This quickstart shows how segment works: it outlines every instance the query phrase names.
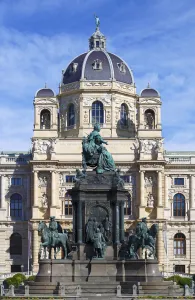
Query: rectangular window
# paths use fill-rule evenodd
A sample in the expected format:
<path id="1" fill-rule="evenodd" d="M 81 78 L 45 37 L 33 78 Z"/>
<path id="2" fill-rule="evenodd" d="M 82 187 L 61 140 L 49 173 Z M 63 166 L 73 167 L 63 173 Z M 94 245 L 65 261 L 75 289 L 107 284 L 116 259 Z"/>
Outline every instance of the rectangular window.
<path id="1" fill-rule="evenodd" d="M 96 47 L 99 47 L 99 41 L 96 41 Z"/>
<path id="2" fill-rule="evenodd" d="M 73 183 L 74 181 L 75 176 L 73 175 L 66 175 L 66 183 Z"/>
<path id="3" fill-rule="evenodd" d="M 124 175 L 120 177 L 124 180 L 125 183 L 130 183 L 130 179 L 131 179 L 129 175 Z"/>
<path id="4" fill-rule="evenodd" d="M 131 197 L 129 194 L 128 196 L 124 203 L 124 215 L 131 215 Z"/>
<path id="5" fill-rule="evenodd" d="M 66 216 L 70 215 L 71 217 L 72 213 L 72 201 L 68 200 L 66 200 L 65 203 L 65 214 Z"/>
<path id="6" fill-rule="evenodd" d="M 185 273 L 185 265 L 175 265 L 175 272 L 180 273 Z"/>
<path id="7" fill-rule="evenodd" d="M 184 185 L 184 178 L 174 178 L 174 185 Z"/>
<path id="8" fill-rule="evenodd" d="M 18 186 L 22 185 L 22 179 L 18 177 L 14 177 L 12 178 L 11 179 L 11 185 Z"/>
<path id="9" fill-rule="evenodd" d="M 17 272 L 21 272 L 21 265 L 11 265 L 11 273 L 14 273 L 12 272 L 16 273 Z"/>

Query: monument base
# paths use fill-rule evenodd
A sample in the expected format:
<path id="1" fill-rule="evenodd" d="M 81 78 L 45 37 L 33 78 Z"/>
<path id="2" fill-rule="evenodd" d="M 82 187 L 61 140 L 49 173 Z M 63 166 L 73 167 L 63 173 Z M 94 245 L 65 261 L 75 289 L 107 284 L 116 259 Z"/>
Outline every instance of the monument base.
<path id="1" fill-rule="evenodd" d="M 111 290 L 115 293 L 118 285 L 127 284 L 130 289 L 136 283 L 141 282 L 158 282 L 163 280 L 158 269 L 158 264 L 157 260 L 116 260 L 94 259 L 85 261 L 77 260 L 51 260 L 40 260 L 39 265 L 39 270 L 34 283 L 30 283 L 30 294 L 47 294 L 47 286 L 51 286 L 48 290 L 48 294 L 54 293 L 57 294 L 60 286 L 64 286 L 66 288 L 80 285 L 81 290 L 85 290 L 87 284 L 87 289 L 89 293 L 93 291 L 96 285 L 100 294 L 106 292 L 106 289 Z"/>
<path id="2" fill-rule="evenodd" d="M 56 284 L 60 282 L 61 283 L 76 282 L 78 283 L 83 282 L 108 282 L 137 281 L 141 282 L 158 281 L 162 279 L 161 273 L 159 272 L 157 260 L 145 260 L 141 259 L 137 260 L 112 260 L 98 259 L 99 258 L 85 261 L 75 260 L 41 260 L 39 263 L 39 271 L 36 277 L 36 282 L 51 282 Z"/>

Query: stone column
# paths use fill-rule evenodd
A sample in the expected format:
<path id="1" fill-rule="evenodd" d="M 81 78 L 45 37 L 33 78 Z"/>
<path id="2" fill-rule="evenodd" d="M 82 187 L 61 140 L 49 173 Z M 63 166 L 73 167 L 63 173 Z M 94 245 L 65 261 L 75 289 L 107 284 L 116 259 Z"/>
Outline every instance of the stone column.
<path id="1" fill-rule="evenodd" d="M 139 213 L 138 218 L 140 218 L 144 217 L 146 212 L 145 211 L 145 206 L 147 205 L 145 205 L 144 184 L 144 171 L 139 171 L 140 176 L 139 180 L 140 184 L 139 188 L 139 192 L 138 194 L 140 195 L 139 208 Z"/>
<path id="2" fill-rule="evenodd" d="M 140 206 L 145 206 L 144 191 L 144 171 L 140 171 Z"/>
<path id="3" fill-rule="evenodd" d="M 56 173 L 55 171 L 51 171 L 51 201 L 50 212 L 50 216 L 56 216 L 56 205 L 57 207 L 56 199 L 57 201 L 56 196 Z"/>
<path id="4" fill-rule="evenodd" d="M 30 202 L 30 175 L 27 175 L 26 183 L 26 187 L 27 201 L 27 208 L 30 208 L 31 207 Z"/>
<path id="5" fill-rule="evenodd" d="M 1 207 L 0 205 L 1 208 L 6 208 L 5 195 L 5 176 L 4 175 L 0 175 L 1 183 L 1 205 L 0 203 Z"/>
<path id="6" fill-rule="evenodd" d="M 55 200 L 56 192 L 56 172 L 54 171 L 52 171 L 51 182 L 51 205 L 52 207 L 56 206 Z"/>
<path id="7" fill-rule="evenodd" d="M 35 207 L 38 207 L 38 203 L 39 205 L 38 200 L 38 192 L 37 194 L 38 190 L 38 171 L 33 171 L 34 177 L 34 188 L 33 186 L 34 190 L 33 188 L 34 192 L 34 201 L 33 203 Z"/>
<path id="8" fill-rule="evenodd" d="M 192 174 L 190 177 L 190 209 L 193 208 L 195 208 L 194 193 L 194 177 Z"/>
<path id="9" fill-rule="evenodd" d="M 124 203 L 122 200 L 120 207 L 120 241 L 124 241 Z"/>
<path id="10" fill-rule="evenodd" d="M 161 207 L 162 205 L 162 172 L 160 171 L 158 171 L 158 207 Z"/>
<path id="11" fill-rule="evenodd" d="M 75 118 L 76 116 L 75 122 L 75 126 L 77 126 L 77 124 L 78 124 L 79 130 L 79 137 L 82 137 L 83 135 L 83 121 L 84 117 L 83 102 L 83 98 L 84 97 L 80 96 L 79 101 L 79 106 L 80 114 L 80 118 L 77 114 L 77 113 L 79 114 L 78 110 L 75 111 Z M 80 123 L 79 125 L 78 122 Z"/>
<path id="12" fill-rule="evenodd" d="M 77 242 L 78 244 L 82 244 L 82 202 L 80 201 L 78 201 L 77 208 L 77 223 L 78 221 L 77 226 Z"/>
<path id="13" fill-rule="evenodd" d="M 39 248 L 39 244 L 38 229 L 37 224 L 34 223 L 33 225 L 32 236 L 32 249 L 33 265 L 33 271 L 38 271 L 38 258 Z"/>
<path id="14" fill-rule="evenodd" d="M 115 207 L 115 244 L 119 244 L 119 204 L 120 203 L 116 202 Z"/>
<path id="15" fill-rule="evenodd" d="M 159 264 L 161 267 L 164 262 L 163 259 L 164 261 L 164 246 L 163 237 L 162 230 L 162 226 L 163 225 L 159 224 L 159 231 L 157 237 L 157 246 L 156 244 L 157 250 L 157 255 Z"/>
<path id="16" fill-rule="evenodd" d="M 164 185 L 164 199 L 165 203 L 164 207 L 167 208 L 169 208 L 168 201 L 168 175 L 165 174 Z"/>

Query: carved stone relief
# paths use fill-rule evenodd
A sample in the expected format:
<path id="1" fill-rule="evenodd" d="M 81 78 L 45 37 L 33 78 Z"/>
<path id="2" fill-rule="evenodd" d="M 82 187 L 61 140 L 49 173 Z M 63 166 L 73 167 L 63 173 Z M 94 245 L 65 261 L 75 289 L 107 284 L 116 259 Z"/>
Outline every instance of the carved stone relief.
<path id="1" fill-rule="evenodd" d="M 89 87 L 111 87 L 111 83 L 107 82 L 84 82 L 84 86 Z"/>
<path id="2" fill-rule="evenodd" d="M 151 155 L 153 159 L 157 159 L 161 153 L 161 156 L 164 150 L 163 147 L 163 141 L 164 139 L 146 140 L 146 139 L 144 140 L 136 138 L 135 143 L 134 141 L 133 146 L 131 149 L 135 151 L 138 157 L 139 154 L 141 156 L 142 154 Z"/>
<path id="3" fill-rule="evenodd" d="M 130 92 L 134 93 L 134 87 L 129 85 L 125 84 L 116 83 L 116 86 L 120 89 L 128 90 Z"/>
<path id="4" fill-rule="evenodd" d="M 110 111 L 106 111 L 106 122 L 109 123 L 111 122 L 111 112 Z"/>
<path id="5" fill-rule="evenodd" d="M 35 152 L 39 154 L 47 154 L 53 152 L 55 152 L 55 149 L 56 139 L 44 140 L 38 139 L 36 139 L 32 141 L 32 152 L 34 155 L 34 151 Z"/>
<path id="6" fill-rule="evenodd" d="M 65 178 L 63 173 L 59 173 L 59 184 L 60 186 L 64 185 L 65 181 Z"/>
<path id="7" fill-rule="evenodd" d="M 111 105 L 111 96 L 109 95 L 103 95 L 105 96 L 97 97 L 85 97 L 83 100 L 83 105 L 86 106 L 91 106 L 94 101 L 100 101 L 105 105 Z"/>
<path id="8" fill-rule="evenodd" d="M 66 192 L 66 188 L 59 188 L 59 196 L 60 198 L 64 198 Z"/>
<path id="9" fill-rule="evenodd" d="M 41 206 L 42 208 L 47 209 L 48 207 L 48 197 L 46 193 L 43 193 L 41 197 Z"/>
<path id="10" fill-rule="evenodd" d="M 157 198 L 157 176 L 156 172 L 146 172 L 144 177 L 145 183 L 144 185 L 145 191 L 144 195 L 145 193 L 146 204 L 148 208 L 153 208 L 155 205 L 155 201 Z"/>
<path id="11" fill-rule="evenodd" d="M 89 111 L 85 110 L 84 113 L 84 123 L 89 123 Z"/>
<path id="12" fill-rule="evenodd" d="M 73 90 L 75 90 L 79 89 L 80 85 L 79 82 L 74 82 L 76 83 L 65 84 L 67 85 L 61 85 L 61 92 Z"/>
<path id="13" fill-rule="evenodd" d="M 46 187 L 48 184 L 49 178 L 48 177 L 44 175 L 40 175 L 38 178 L 39 182 L 39 187 Z"/>
<path id="14" fill-rule="evenodd" d="M 148 193 L 147 202 L 147 207 L 150 208 L 154 208 L 154 198 L 152 193 Z"/>

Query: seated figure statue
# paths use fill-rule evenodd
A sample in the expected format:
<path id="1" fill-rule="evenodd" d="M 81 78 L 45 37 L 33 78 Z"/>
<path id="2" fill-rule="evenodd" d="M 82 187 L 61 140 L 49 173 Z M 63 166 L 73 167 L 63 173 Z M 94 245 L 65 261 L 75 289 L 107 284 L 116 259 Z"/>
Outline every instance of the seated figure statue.
<path id="1" fill-rule="evenodd" d="M 105 171 L 115 171 L 115 164 L 113 159 L 112 156 L 103 145 L 108 143 L 101 137 L 100 132 L 100 127 L 99 123 L 94 125 L 94 130 L 90 133 L 88 137 L 83 139 L 82 148 L 83 148 L 82 159 L 83 167 L 85 171 L 87 167 L 88 166 L 93 167 L 95 168 L 97 173 L 101 174 Z"/>

